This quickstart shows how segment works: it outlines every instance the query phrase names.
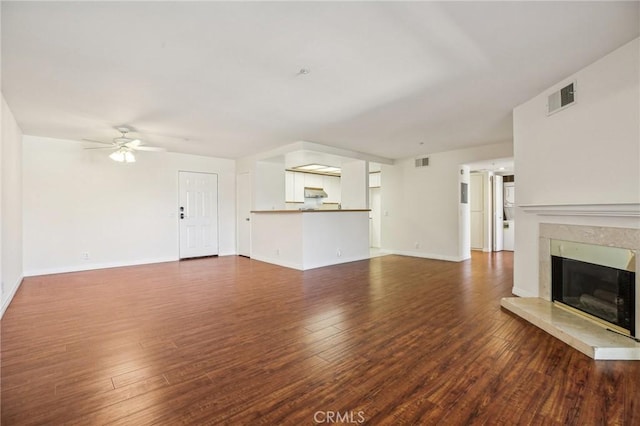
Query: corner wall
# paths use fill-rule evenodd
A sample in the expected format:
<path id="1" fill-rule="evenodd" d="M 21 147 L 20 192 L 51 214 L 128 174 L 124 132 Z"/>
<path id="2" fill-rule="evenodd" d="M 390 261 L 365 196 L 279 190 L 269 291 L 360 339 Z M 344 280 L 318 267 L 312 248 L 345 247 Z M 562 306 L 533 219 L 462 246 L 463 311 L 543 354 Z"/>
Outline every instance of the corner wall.
<path id="1" fill-rule="evenodd" d="M 623 217 L 612 215 L 589 216 L 573 215 L 540 215 L 523 206 L 552 205 L 556 206 L 599 205 L 609 206 L 640 203 L 640 58 L 640 39 L 635 39 L 514 109 L 514 135 L 515 167 L 518 185 L 515 214 L 514 289 L 515 295 L 539 297 L 538 240 L 540 223 L 560 223 L 577 225 L 640 228 L 640 217 Z M 546 113 L 547 96 L 572 81 L 576 81 L 576 104 L 549 116 Z"/>
<path id="2" fill-rule="evenodd" d="M 0 205 L 0 231 L 1 235 L 0 262 L 0 277 L 2 286 L 0 318 L 4 314 L 20 284 L 23 277 L 23 245 L 22 202 L 22 134 L 11 111 L 2 96 L 1 110 L 0 175 L 1 200 Z"/>
<path id="3" fill-rule="evenodd" d="M 461 234 L 461 221 L 468 221 L 468 208 L 460 204 L 460 183 L 469 181 L 469 169 L 463 164 L 492 159 L 510 157 L 514 154 L 512 142 L 494 144 L 434 154 L 429 155 L 429 166 L 416 168 L 413 158 L 399 160 L 393 165 L 382 165 L 384 184 L 381 189 L 382 208 L 381 229 L 382 249 L 389 252 L 406 255 L 454 261 L 460 261 L 468 258 L 468 238 Z"/>

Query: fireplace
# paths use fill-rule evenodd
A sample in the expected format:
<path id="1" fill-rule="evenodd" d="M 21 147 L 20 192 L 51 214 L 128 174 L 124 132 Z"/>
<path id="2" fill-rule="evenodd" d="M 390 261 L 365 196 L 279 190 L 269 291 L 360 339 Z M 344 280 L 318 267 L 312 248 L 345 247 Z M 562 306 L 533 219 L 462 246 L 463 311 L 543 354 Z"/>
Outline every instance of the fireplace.
<path id="1" fill-rule="evenodd" d="M 636 267 L 635 251 L 627 249 L 551 239 L 550 243 L 551 265 L 551 293 L 553 302 L 565 309 L 593 320 L 612 330 L 636 337 L 635 265 Z"/>
<path id="2" fill-rule="evenodd" d="M 599 360 L 640 360 L 640 296 L 636 297 L 636 288 L 640 288 L 640 276 L 636 274 L 640 269 L 640 228 L 551 223 L 539 223 L 538 263 L 538 294 L 527 297 L 509 297 L 501 299 L 501 305 L 591 358 Z M 584 216 L 612 216 L 622 221 L 624 217 L 640 218 L 640 209 L 634 206 L 605 211 L 606 205 L 576 208 L 558 206 L 534 208 L 531 212 L 541 215 L 549 212 L 555 215 L 580 213 Z M 563 304 L 554 300 L 561 298 L 552 284 L 552 275 L 559 275 L 558 269 L 567 275 L 568 284 L 562 290 L 562 297 L 567 299 Z M 635 302 L 628 296 L 632 290 Z M 594 273 L 590 265 L 596 265 Z M 559 261 L 556 257 L 565 258 Z"/>

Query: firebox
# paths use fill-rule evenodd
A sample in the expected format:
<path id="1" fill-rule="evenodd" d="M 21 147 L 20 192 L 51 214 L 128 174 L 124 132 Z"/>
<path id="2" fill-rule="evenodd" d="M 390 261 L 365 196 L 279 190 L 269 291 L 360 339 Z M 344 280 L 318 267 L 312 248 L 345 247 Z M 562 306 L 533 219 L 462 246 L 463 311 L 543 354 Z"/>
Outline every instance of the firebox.
<path id="1" fill-rule="evenodd" d="M 611 329 L 632 336 L 636 336 L 636 328 L 635 251 L 626 249 L 558 240 L 551 240 L 551 284 L 553 301 L 559 306 L 598 322 Z"/>

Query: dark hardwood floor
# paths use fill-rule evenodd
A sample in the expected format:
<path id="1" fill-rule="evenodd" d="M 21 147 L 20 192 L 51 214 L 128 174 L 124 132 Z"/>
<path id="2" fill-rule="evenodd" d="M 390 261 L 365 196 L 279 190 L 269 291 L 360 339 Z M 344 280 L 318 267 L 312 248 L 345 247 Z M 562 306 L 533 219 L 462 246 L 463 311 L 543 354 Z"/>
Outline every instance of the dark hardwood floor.
<path id="1" fill-rule="evenodd" d="M 234 256 L 27 278 L 2 320 L 1 375 L 1 424 L 113 424 L 134 425 L 157 424 L 312 424 L 332 421 L 374 424 L 510 424 L 640 425 L 640 362 L 594 361 L 499 307 L 500 297 L 509 296 L 512 285 L 512 253 L 474 254 L 471 261 L 456 263 L 392 256 L 301 272 Z"/>

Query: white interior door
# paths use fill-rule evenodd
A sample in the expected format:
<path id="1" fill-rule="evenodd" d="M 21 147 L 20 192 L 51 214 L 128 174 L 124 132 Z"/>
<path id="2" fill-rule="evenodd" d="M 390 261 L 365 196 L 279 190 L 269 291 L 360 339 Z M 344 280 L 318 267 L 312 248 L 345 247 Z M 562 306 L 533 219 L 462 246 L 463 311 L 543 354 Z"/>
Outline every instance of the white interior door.
<path id="1" fill-rule="evenodd" d="M 470 183 L 469 195 L 470 201 L 470 245 L 472 249 L 482 250 L 484 243 L 483 231 L 484 229 L 484 178 L 482 174 L 476 173 L 472 173 L 470 177 Z"/>
<path id="2" fill-rule="evenodd" d="M 493 226 L 493 251 L 503 251 L 503 231 L 504 222 L 503 211 L 504 206 L 503 199 L 503 177 L 498 175 L 493 177 L 493 217 L 494 221 Z"/>
<path id="3" fill-rule="evenodd" d="M 381 246 L 380 230 L 381 226 L 381 216 L 380 212 L 381 208 L 381 203 L 380 188 L 378 187 L 376 188 L 370 188 L 370 246 L 374 248 L 380 248 Z"/>
<path id="4" fill-rule="evenodd" d="M 214 255 L 218 255 L 218 207 L 217 174 L 179 171 L 179 178 L 179 255 L 181 259 Z"/>
<path id="5" fill-rule="evenodd" d="M 238 254 L 242 256 L 250 257 L 251 237 L 251 225 L 250 221 L 251 217 L 251 188 L 250 173 L 242 173 L 237 176 L 237 196 L 238 204 L 237 223 L 238 235 L 237 240 Z"/>

